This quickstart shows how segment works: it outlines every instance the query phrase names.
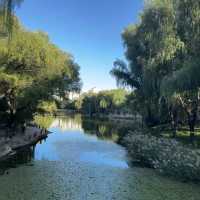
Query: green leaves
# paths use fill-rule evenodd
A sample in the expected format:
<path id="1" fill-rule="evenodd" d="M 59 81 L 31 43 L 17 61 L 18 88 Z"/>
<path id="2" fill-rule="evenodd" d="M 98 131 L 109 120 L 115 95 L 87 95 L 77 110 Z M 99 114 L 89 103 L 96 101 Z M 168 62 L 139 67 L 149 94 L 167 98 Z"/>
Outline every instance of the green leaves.
<path id="1" fill-rule="evenodd" d="M 141 101 L 137 101 L 141 104 L 141 113 L 147 113 L 147 115 L 151 115 L 159 112 L 159 102 L 162 79 L 173 72 L 176 67 L 173 62 L 174 58 L 181 52 L 184 47 L 184 45 L 177 34 L 176 28 L 176 24 L 173 5 L 171 0 L 167 1 L 152 1 L 144 10 L 141 16 L 141 21 L 136 25 L 129 26 L 124 32 L 122 36 L 126 50 L 125 54 L 129 64 L 117 60 L 114 64 L 114 67 L 111 73 L 117 80 L 119 84 L 133 88 L 137 93 Z M 148 119 L 152 117 L 147 116 Z M 152 120 L 156 122 L 156 119 Z"/>
<path id="2" fill-rule="evenodd" d="M 3 96 L 8 96 L 6 91 L 11 91 L 13 104 L 15 108 L 17 116 L 30 117 L 37 111 L 45 111 L 43 110 L 51 111 L 55 110 L 55 104 L 47 103 L 53 101 L 53 94 L 63 98 L 67 92 L 80 90 L 79 66 L 74 61 L 71 55 L 61 50 L 53 44 L 50 41 L 47 35 L 41 32 L 29 32 L 20 27 L 13 29 L 12 38 L 8 44 L 4 39 L 0 40 L 0 94 Z"/>
<path id="3" fill-rule="evenodd" d="M 15 7 L 20 6 L 20 4 L 24 1 L 22 0 L 0 0 L 0 15 L 2 19 L 1 18 L 0 29 L 0 34 L 4 36 L 8 36 L 9 40 L 10 40 L 12 35 L 16 20 L 14 15 L 14 11 Z"/>
<path id="4" fill-rule="evenodd" d="M 116 90 L 111 90 L 101 91 L 98 93 L 88 92 L 90 93 L 84 93 L 81 97 L 76 103 L 77 109 L 82 109 L 83 112 L 87 114 L 100 113 L 110 113 L 118 111 L 123 111 L 124 108 L 125 110 L 125 106 L 128 93 L 126 90 L 120 89 L 114 89 Z"/>
<path id="5" fill-rule="evenodd" d="M 157 118 L 159 121 L 159 116 L 156 116 L 159 111 L 159 101 L 162 96 L 173 99 L 174 94 L 187 92 L 196 91 L 200 85 L 199 59 L 200 45 L 200 2 L 196 0 L 177 0 L 148 0 L 146 2 L 146 6 L 141 16 L 140 23 L 127 27 L 122 36 L 125 48 L 125 54 L 128 61 L 128 64 L 120 60 L 115 61 L 111 73 L 116 79 L 118 84 L 130 87 L 137 93 L 138 102 L 141 108 L 140 112 L 144 118 Z"/>

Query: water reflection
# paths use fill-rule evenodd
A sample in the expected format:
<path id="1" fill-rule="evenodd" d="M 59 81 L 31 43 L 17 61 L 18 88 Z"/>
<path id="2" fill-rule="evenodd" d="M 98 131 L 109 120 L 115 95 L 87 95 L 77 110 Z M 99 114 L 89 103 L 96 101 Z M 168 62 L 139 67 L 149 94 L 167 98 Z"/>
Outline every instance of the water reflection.
<path id="1" fill-rule="evenodd" d="M 170 200 L 174 199 L 179 200 L 199 200 L 200 192 L 198 185 L 177 182 L 157 175 L 154 171 L 143 168 L 129 168 L 127 162 L 126 152 L 123 148 L 112 141 L 122 134 L 121 130 L 124 126 L 124 130 L 126 130 L 125 124 L 121 125 L 119 122 L 112 123 L 107 120 L 89 120 L 80 116 L 68 117 L 67 116 L 54 119 L 45 119 L 45 117 L 40 118 L 40 126 L 44 123 L 49 125 L 49 130 L 53 133 L 48 136 L 46 142 L 42 140 L 42 143 L 17 153 L 12 160 L 8 161 L 8 165 L 4 165 L 2 171 L 4 175 L 0 176 L 0 199 L 5 200 L 27 199 L 36 200 L 53 200 L 57 199 L 64 200 L 103 200 L 107 199 L 126 200 L 162 200 L 160 199 Z M 6 167 L 17 167 L 6 171 Z"/>
<path id="2" fill-rule="evenodd" d="M 119 134 L 118 131 L 118 127 L 114 124 L 105 121 L 95 120 L 95 121 L 88 119 L 83 119 L 82 122 L 82 127 L 86 134 L 96 135 L 98 138 L 108 140 L 117 141 L 118 139 Z"/>
<path id="3" fill-rule="evenodd" d="M 61 129 L 63 131 L 61 132 L 72 131 L 84 131 L 84 133 L 91 135 L 95 135 L 99 138 L 103 140 L 107 140 L 118 141 L 121 137 L 121 136 L 125 134 L 128 130 L 133 129 L 133 124 L 130 123 L 130 121 L 125 122 L 119 121 L 111 121 L 107 119 L 95 119 L 87 118 L 81 115 L 73 115 L 69 116 L 61 116 L 54 118 L 51 116 L 35 116 L 35 123 L 39 125 L 40 127 L 49 128 L 53 128 L 52 127 Z"/>
<path id="4" fill-rule="evenodd" d="M 49 115 L 35 115 L 34 118 L 34 120 L 33 120 L 35 124 L 36 124 L 40 127 L 47 129 L 49 128 L 55 119 L 53 116 Z"/>
<path id="5" fill-rule="evenodd" d="M 58 117 L 54 120 L 49 129 L 53 134 L 50 134 L 48 138 L 48 142 L 41 145 L 37 145 L 36 150 L 36 160 L 44 160 L 57 161 L 66 159 L 66 156 L 72 161 L 83 163 L 92 163 L 96 165 L 101 165 L 113 167 L 124 168 L 129 168 L 125 158 L 125 150 L 121 147 L 119 148 L 114 142 L 110 143 L 109 141 L 116 141 L 118 138 L 117 132 L 115 130 L 113 125 L 107 121 L 103 120 L 101 121 L 88 119 L 84 118 L 80 115 L 75 115 L 73 116 L 66 116 Z M 124 151 L 120 152 L 122 148 Z M 104 142 L 104 140 L 108 141 L 109 142 Z"/>
<path id="6" fill-rule="evenodd" d="M 96 141 L 96 137 L 101 140 L 104 140 L 117 142 L 124 133 L 128 129 L 129 123 L 112 122 L 105 119 L 97 119 L 93 120 L 89 118 L 86 118 L 80 115 L 62 116 L 57 117 L 49 116 L 45 116 L 39 115 L 34 117 L 34 121 L 38 126 L 42 127 L 47 128 L 55 134 L 53 134 L 48 136 L 48 142 L 46 142 L 46 139 L 41 141 L 35 146 L 22 149 L 12 156 L 6 161 L 0 163 L 1 174 L 5 173 L 7 169 L 19 166 L 20 165 L 29 163 L 34 160 L 47 160 L 56 161 L 60 159 L 55 148 L 53 144 L 56 140 L 64 140 L 67 138 L 74 138 L 77 142 L 78 138 L 83 141 L 83 137 L 87 139 L 83 142 L 88 142 L 89 138 L 86 135 L 95 137 L 89 139 Z M 83 152 L 80 156 L 80 160 L 86 162 L 92 162 L 98 164 L 105 164 L 114 166 L 118 167 L 127 168 L 128 166 L 126 162 L 111 158 L 110 159 L 109 155 L 98 152 L 96 152 L 94 146 L 94 150 Z M 63 133 L 68 134 L 62 136 L 57 134 L 59 129 L 59 133 Z"/>
<path id="7" fill-rule="evenodd" d="M 41 127 L 49 128 L 54 134 L 50 135 L 48 138 L 48 142 L 45 142 L 45 140 L 39 142 L 36 147 L 29 147 L 25 149 L 18 151 L 16 155 L 12 156 L 5 162 L 0 162 L 1 174 L 5 173 L 6 169 L 18 166 L 19 165 L 28 163 L 35 159 L 38 160 L 47 160 L 56 161 L 60 159 L 54 144 L 53 143 L 57 140 L 66 140 L 66 138 L 76 141 L 81 140 L 86 143 L 90 139 L 85 136 L 91 136 L 94 141 L 100 140 L 105 141 L 103 140 L 110 141 L 119 142 L 123 135 L 127 133 L 131 128 L 136 128 L 130 122 L 114 121 L 110 121 L 107 119 L 93 119 L 84 117 L 81 115 L 61 116 L 57 117 L 49 116 L 39 116 L 34 117 L 36 123 Z M 87 162 L 94 162 L 97 164 L 104 164 L 122 167 L 126 168 L 128 166 L 126 162 L 122 162 L 119 160 L 110 159 L 108 155 L 105 155 L 100 152 L 96 153 L 95 148 L 89 152 L 85 152 L 80 155 L 80 160 Z M 62 136 L 57 133 L 62 133 Z M 84 141 L 85 137 L 87 139 Z"/>
<path id="8" fill-rule="evenodd" d="M 50 128 L 54 127 L 55 128 L 60 128 L 63 132 L 66 131 L 73 131 L 77 130 L 82 131 L 82 120 L 81 115 L 74 115 L 69 117 L 65 116 L 61 116 L 54 119 L 53 123 L 51 123 Z"/>

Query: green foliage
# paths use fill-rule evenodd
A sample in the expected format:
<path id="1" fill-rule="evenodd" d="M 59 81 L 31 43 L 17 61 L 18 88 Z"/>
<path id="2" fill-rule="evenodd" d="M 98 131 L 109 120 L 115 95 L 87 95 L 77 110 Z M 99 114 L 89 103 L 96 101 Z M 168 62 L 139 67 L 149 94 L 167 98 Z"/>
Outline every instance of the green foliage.
<path id="1" fill-rule="evenodd" d="M 176 33 L 175 24 L 176 24 L 173 6 L 169 6 L 166 2 L 161 3 L 161 1 L 157 2 L 153 1 L 153 3 L 145 9 L 141 17 L 141 22 L 136 25 L 132 25 L 127 28 L 122 35 L 126 49 L 126 57 L 129 62 L 128 64 L 118 60 L 114 63 L 114 67 L 111 73 L 117 80 L 121 84 L 133 88 L 136 92 L 141 104 L 141 112 L 147 123 L 153 124 L 158 123 L 160 116 L 158 115 L 159 107 L 158 107 L 160 96 L 162 78 L 171 73 L 174 69 L 173 60 L 182 49 L 185 46 Z"/>
<path id="2" fill-rule="evenodd" d="M 120 60 L 115 61 L 111 73 L 116 79 L 118 84 L 132 88 L 135 95 L 129 101 L 143 117 L 148 125 L 154 125 L 170 121 L 176 126 L 179 120 L 180 107 L 188 118 L 190 129 L 193 130 L 197 117 L 199 101 L 199 89 L 200 84 L 199 61 L 200 15 L 200 6 L 199 1 L 193 0 L 177 0 L 148 0 L 141 16 L 140 23 L 127 27 L 122 36 L 126 51 L 125 53 L 128 63 Z M 164 112 L 168 113 L 163 117 Z"/>
<path id="3" fill-rule="evenodd" d="M 13 120 L 8 122 L 12 124 L 14 119 L 25 118 L 31 118 L 33 114 L 39 110 L 44 112 L 46 110 L 49 112 L 55 111 L 56 107 L 52 101 L 54 96 L 65 97 L 67 92 L 80 90 L 79 66 L 73 61 L 73 57 L 69 54 L 60 50 L 60 49 L 50 42 L 47 34 L 40 32 L 30 32 L 25 30 L 21 27 L 13 29 L 12 38 L 8 44 L 4 39 L 0 39 L 0 94 L 7 99 L 8 108 L 7 112 Z"/>
<path id="4" fill-rule="evenodd" d="M 50 115 L 46 116 L 40 115 L 35 115 L 33 119 L 33 122 L 39 126 L 43 128 L 44 128 L 48 129 L 55 119 L 51 116 Z"/>
<path id="5" fill-rule="evenodd" d="M 110 113 L 119 112 L 125 110 L 125 103 L 127 98 L 128 92 L 122 89 L 115 89 L 117 90 L 113 90 L 101 91 L 97 93 L 94 93 L 91 91 L 87 93 L 82 94 L 80 98 L 75 102 L 75 106 L 77 110 L 82 110 L 83 113 L 91 115 L 94 114 L 106 114 Z"/>
<path id="6" fill-rule="evenodd" d="M 149 135 L 144 135 L 135 131 L 134 134 L 127 136 L 124 141 L 128 149 L 133 161 L 142 163 L 144 165 L 155 169 L 164 174 L 183 179 L 188 180 L 199 181 L 200 167 L 199 159 L 200 159 L 199 155 L 198 150 L 194 150 L 186 147 L 180 143 L 175 140 L 163 138 L 157 138 L 153 136 Z"/>
<path id="7" fill-rule="evenodd" d="M 8 36 L 9 40 L 11 39 L 12 33 L 14 28 L 16 24 L 16 20 L 14 16 L 13 16 L 15 8 L 16 7 L 20 6 L 20 4 L 24 1 L 22 0 L 0 0 L 0 19 L 1 17 L 0 24 L 0 34 L 4 36 Z"/>
<path id="8" fill-rule="evenodd" d="M 55 101 L 43 101 L 39 103 L 37 107 L 37 110 L 41 113 L 48 113 L 52 114 L 50 113 L 55 113 L 57 109 L 57 107 Z"/>

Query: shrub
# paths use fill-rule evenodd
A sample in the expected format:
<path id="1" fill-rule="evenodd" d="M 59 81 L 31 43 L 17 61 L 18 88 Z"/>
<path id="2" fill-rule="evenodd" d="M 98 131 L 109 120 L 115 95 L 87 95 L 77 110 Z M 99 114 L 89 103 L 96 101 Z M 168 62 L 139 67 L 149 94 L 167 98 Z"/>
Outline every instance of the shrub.
<path id="1" fill-rule="evenodd" d="M 135 133 L 134 134 L 130 134 L 124 139 L 124 143 L 129 151 L 130 155 L 134 162 L 138 162 L 146 166 L 156 169 L 160 172 L 169 175 L 181 178 L 187 180 L 200 181 L 200 151 L 189 148 L 183 145 L 174 139 L 158 138 L 154 136 Z"/>
<path id="2" fill-rule="evenodd" d="M 56 112 L 57 108 L 57 106 L 55 102 L 56 101 L 41 101 L 38 106 L 37 108 L 40 114 L 41 113 L 48 113 L 52 114 Z"/>

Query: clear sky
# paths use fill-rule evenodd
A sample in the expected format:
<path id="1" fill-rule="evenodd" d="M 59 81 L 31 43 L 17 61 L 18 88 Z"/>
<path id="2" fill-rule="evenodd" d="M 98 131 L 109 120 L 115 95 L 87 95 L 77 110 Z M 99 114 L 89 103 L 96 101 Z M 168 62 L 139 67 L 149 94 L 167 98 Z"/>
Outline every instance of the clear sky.
<path id="1" fill-rule="evenodd" d="M 16 11 L 23 24 L 30 30 L 41 30 L 48 33 L 52 42 L 64 50 L 71 53 L 74 57 L 76 62 L 81 66 L 81 77 L 84 84 L 82 89 L 85 91 L 94 87 L 98 90 L 116 88 L 115 80 L 110 76 L 109 72 L 112 68 L 113 62 L 116 58 L 123 58 L 124 51 L 121 36 L 123 29 L 129 24 L 137 22 L 139 18 L 139 15 L 143 7 L 143 0 L 56 0 L 25 0 L 21 7 Z"/>

